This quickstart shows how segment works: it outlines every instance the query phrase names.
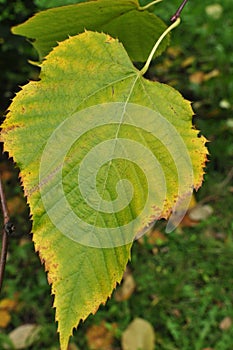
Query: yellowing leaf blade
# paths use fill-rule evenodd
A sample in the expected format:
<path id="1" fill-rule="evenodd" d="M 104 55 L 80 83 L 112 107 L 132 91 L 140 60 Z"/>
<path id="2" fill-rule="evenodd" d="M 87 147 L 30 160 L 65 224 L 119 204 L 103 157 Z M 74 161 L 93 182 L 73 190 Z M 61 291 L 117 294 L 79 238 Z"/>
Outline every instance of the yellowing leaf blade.
<path id="1" fill-rule="evenodd" d="M 130 248 L 135 235 L 157 219 L 168 216 L 172 211 L 177 200 L 182 200 L 192 194 L 192 189 L 200 186 L 203 175 L 203 168 L 206 157 L 205 139 L 197 137 L 198 132 L 192 128 L 192 110 L 189 102 L 185 101 L 178 92 L 167 86 L 145 80 L 132 64 L 122 45 L 117 41 L 104 34 L 86 32 L 78 36 L 72 37 L 61 43 L 47 57 L 41 67 L 40 82 L 31 82 L 25 86 L 12 103 L 9 114 L 3 125 L 3 138 L 6 148 L 20 166 L 23 181 L 33 217 L 33 240 L 48 273 L 48 278 L 55 296 L 56 317 L 61 341 L 61 349 L 66 350 L 70 335 L 80 320 L 95 312 L 100 304 L 105 302 L 115 286 L 121 279 L 130 254 Z"/>

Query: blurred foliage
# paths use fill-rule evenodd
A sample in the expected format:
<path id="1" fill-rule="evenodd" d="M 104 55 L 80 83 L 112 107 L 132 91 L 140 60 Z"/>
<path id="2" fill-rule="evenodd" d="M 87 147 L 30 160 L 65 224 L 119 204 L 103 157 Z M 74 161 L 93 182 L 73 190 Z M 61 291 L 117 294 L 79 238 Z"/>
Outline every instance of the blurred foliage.
<path id="1" fill-rule="evenodd" d="M 91 325 L 100 323 L 104 320 L 109 327 L 116 321 L 117 329 L 113 350 L 120 349 L 120 341 L 122 333 L 134 317 L 143 317 L 153 324 L 156 332 L 156 350 L 201 350 L 207 348 L 218 350 L 232 350 L 233 327 L 222 331 L 220 324 L 225 317 L 230 317 L 233 321 L 233 270 L 232 255 L 233 249 L 232 188 L 231 170 L 233 166 L 233 43 L 232 39 L 233 21 L 231 0 L 223 0 L 217 3 L 218 7 L 213 8 L 214 3 L 210 0 L 199 2 L 189 2 L 182 15 L 182 23 L 172 34 L 172 47 L 164 54 L 155 60 L 149 72 L 149 78 L 171 84 L 187 98 L 193 101 L 193 106 L 197 114 L 194 118 L 194 123 L 209 140 L 210 157 L 203 186 L 198 193 L 198 200 L 210 202 L 215 211 L 209 218 L 196 226 L 178 230 L 168 236 L 168 240 L 157 247 L 154 253 L 150 244 L 141 245 L 135 242 L 130 267 L 136 283 L 136 290 L 128 300 L 117 302 L 114 297 L 94 315 L 78 328 L 72 341 L 76 343 L 81 350 L 88 349 L 85 334 Z M 13 214 L 17 230 L 10 243 L 3 293 L 0 298 L 18 299 L 18 309 L 11 313 L 11 321 L 7 328 L 0 330 L 0 349 L 8 340 L 7 334 L 19 325 L 29 322 L 34 322 L 42 326 L 40 339 L 30 349 L 58 350 L 58 341 L 50 292 L 45 273 L 26 233 L 30 230 L 29 214 L 24 201 L 24 212 Z M 27 63 L 27 58 L 37 59 L 33 49 L 22 37 L 10 35 L 10 27 L 23 21 L 37 10 L 49 5 L 52 1 L 0 0 L 0 63 L 1 73 L 0 98 L 1 112 L 6 109 L 18 86 L 37 76 L 37 70 Z M 22 190 L 17 180 L 18 172 L 13 170 L 13 165 L 4 158 L 1 162 L 7 196 L 14 203 L 15 197 L 23 198 Z M 152 10 L 167 22 L 180 3 L 179 0 L 158 3 Z M 139 1 L 143 5 L 151 1 Z M 160 228 L 163 232 L 163 222 Z"/>
<path id="2" fill-rule="evenodd" d="M 225 0 L 218 3 L 214 3 L 210 0 L 203 2 L 189 2 L 183 11 L 181 25 L 172 34 L 172 45 L 162 57 L 159 57 L 151 68 L 149 76 L 151 78 L 172 85 L 182 93 L 184 97 L 192 101 L 194 110 L 198 114 L 194 118 L 194 123 L 209 140 L 210 159 L 206 179 L 210 180 L 208 188 L 212 186 L 210 178 L 213 177 L 213 185 L 228 174 L 233 165 L 233 131 L 232 124 L 233 102 L 233 57 L 231 53 L 233 50 L 233 42 L 231 39 L 231 35 L 233 28 L 233 18 L 231 14 L 232 4 L 231 0 Z M 157 4 L 155 8 L 156 14 L 160 15 L 164 20 L 168 20 L 171 14 L 173 14 L 179 1 L 163 3 Z"/>
<path id="3" fill-rule="evenodd" d="M 27 58 L 36 59 L 36 55 L 33 50 L 30 44 L 25 41 L 24 38 L 12 35 L 10 31 L 11 26 L 20 23 L 33 14 L 36 10 L 36 8 L 32 1 L 28 0 L 29 1 L 18 0 L 14 1 L 0 0 L 0 67 L 1 73 L 0 96 L 0 112 L 4 113 L 9 104 L 11 98 L 13 98 L 15 92 L 19 90 L 18 86 L 23 84 L 34 77 L 37 70 L 27 63 Z"/>

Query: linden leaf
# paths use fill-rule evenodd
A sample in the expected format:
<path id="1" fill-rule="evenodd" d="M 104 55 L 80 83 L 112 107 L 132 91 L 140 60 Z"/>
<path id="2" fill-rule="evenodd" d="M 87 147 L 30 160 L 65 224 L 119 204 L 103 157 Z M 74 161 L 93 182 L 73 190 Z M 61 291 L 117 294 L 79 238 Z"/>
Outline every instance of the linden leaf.
<path id="1" fill-rule="evenodd" d="M 137 0 L 100 0 L 96 1 L 92 1 L 55 8 L 40 12 L 25 22 L 13 28 L 13 33 L 24 36 L 33 40 L 33 45 L 39 53 L 41 59 L 46 56 L 57 43 L 66 39 L 70 36 L 84 32 L 85 29 L 100 32 L 104 32 L 121 41 L 133 61 L 144 62 L 147 58 L 155 42 L 160 36 L 166 28 L 165 24 L 155 15 L 147 11 L 143 11 Z M 164 51 L 169 42 L 169 36 L 167 36 L 156 53 L 157 56 Z"/>
<path id="2" fill-rule="evenodd" d="M 81 2 L 92 1 L 90 0 L 34 0 L 35 5 L 39 8 L 42 9 L 47 9 L 49 8 L 63 6 L 67 5 L 81 3 Z"/>
<path id="3" fill-rule="evenodd" d="M 116 40 L 104 34 L 86 32 L 61 42 L 46 58 L 41 66 L 40 81 L 30 82 L 15 97 L 2 127 L 2 136 L 6 149 L 18 164 L 33 218 L 33 240 L 48 273 L 48 278 L 55 296 L 56 317 L 62 350 L 66 350 L 73 329 L 111 295 L 113 289 L 121 279 L 130 255 L 130 248 L 135 235 L 144 233 L 155 220 L 168 217 L 175 208 L 175 204 L 192 196 L 193 188 L 197 189 L 201 185 L 206 158 L 205 137 L 200 137 L 192 125 L 192 110 L 189 102 L 184 100 L 180 94 L 171 87 L 144 79 L 141 72 L 134 67 L 122 45 Z"/>

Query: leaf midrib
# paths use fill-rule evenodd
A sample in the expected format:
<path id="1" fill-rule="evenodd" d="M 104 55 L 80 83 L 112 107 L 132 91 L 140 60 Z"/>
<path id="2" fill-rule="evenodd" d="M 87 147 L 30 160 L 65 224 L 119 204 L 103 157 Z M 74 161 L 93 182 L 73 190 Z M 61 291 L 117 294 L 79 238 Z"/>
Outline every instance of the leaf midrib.
<path id="1" fill-rule="evenodd" d="M 140 76 L 140 72 L 138 72 L 136 76 L 136 78 L 133 82 L 128 96 L 126 101 L 125 102 L 124 109 L 122 113 L 121 119 L 115 136 L 115 143 L 112 155 L 112 159 L 115 152 L 116 146 L 116 142 L 117 142 L 120 129 L 125 113 L 126 107 L 129 101 L 132 94 L 137 81 L 138 80 Z M 112 162 L 113 161 L 110 161 L 107 168 L 106 175 L 100 198 L 103 198 L 103 195 L 106 189 L 106 185 L 109 172 Z M 102 201 L 101 199 L 100 201 L 97 210 L 97 215 L 95 216 L 95 220 L 92 226 L 91 231 L 92 235 L 94 233 L 94 229 L 96 226 L 97 220 L 100 214 L 100 209 Z"/>

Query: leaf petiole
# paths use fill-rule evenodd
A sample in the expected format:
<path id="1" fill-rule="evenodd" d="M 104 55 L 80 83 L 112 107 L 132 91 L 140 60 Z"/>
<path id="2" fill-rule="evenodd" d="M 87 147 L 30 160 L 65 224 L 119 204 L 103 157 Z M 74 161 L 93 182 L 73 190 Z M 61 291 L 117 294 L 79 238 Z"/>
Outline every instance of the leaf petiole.
<path id="1" fill-rule="evenodd" d="M 146 63 L 142 69 L 141 68 L 140 74 L 143 75 L 146 73 L 149 67 L 155 53 L 163 39 L 167 36 L 166 35 L 179 25 L 181 21 L 180 18 L 181 17 L 178 17 L 175 22 L 172 23 L 163 33 L 159 38 L 155 44 L 146 62 Z"/>
<path id="2" fill-rule="evenodd" d="M 164 0 L 156 0 L 154 1 L 153 1 L 150 3 L 146 5 L 141 7 L 140 5 L 138 9 L 141 11 L 143 11 L 156 4 Z"/>

